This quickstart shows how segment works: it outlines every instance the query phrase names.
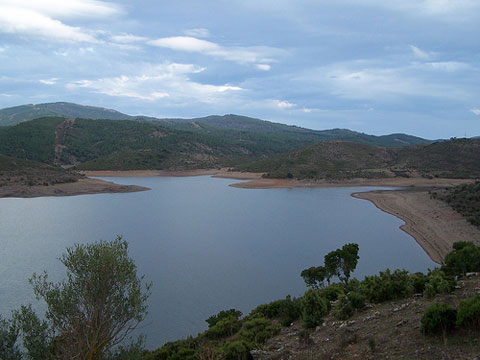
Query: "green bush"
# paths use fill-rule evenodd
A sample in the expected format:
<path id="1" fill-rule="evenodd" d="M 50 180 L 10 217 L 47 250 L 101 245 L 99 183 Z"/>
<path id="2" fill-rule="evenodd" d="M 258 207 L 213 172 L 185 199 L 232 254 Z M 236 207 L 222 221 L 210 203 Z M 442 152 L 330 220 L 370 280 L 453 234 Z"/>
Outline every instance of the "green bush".
<path id="1" fill-rule="evenodd" d="M 423 293 L 425 289 L 425 284 L 427 283 L 428 279 L 426 275 L 424 273 L 420 272 L 416 272 L 416 273 L 410 275 L 410 277 L 413 288 L 414 293 L 419 294 Z"/>
<path id="2" fill-rule="evenodd" d="M 380 272 L 380 276 L 366 276 L 359 286 L 359 292 L 365 296 L 370 302 L 378 303 L 391 300 L 404 298 L 412 294 L 414 289 L 408 271 L 404 270 L 396 270 L 392 273 L 388 268 L 385 272 Z"/>
<path id="3" fill-rule="evenodd" d="M 299 299 L 292 299 L 289 295 L 285 299 L 274 301 L 268 304 L 261 305 L 256 308 L 249 314 L 248 319 L 251 319 L 259 317 L 266 317 L 270 319 L 279 318 L 282 326 L 288 326 L 294 321 L 301 317 L 301 305 Z"/>
<path id="4" fill-rule="evenodd" d="M 243 340 L 238 340 L 236 341 L 224 343 L 226 344 L 220 348 L 220 352 L 223 356 L 224 359 L 229 360 L 246 360 L 250 358 L 251 345 L 247 342 Z"/>
<path id="5" fill-rule="evenodd" d="M 355 291 L 350 291 L 347 295 L 347 297 L 349 301 L 355 309 L 361 309 L 365 307 L 365 296 Z"/>
<path id="6" fill-rule="evenodd" d="M 365 297 L 361 294 L 354 291 L 350 291 L 347 295 L 341 295 L 335 308 L 334 315 L 337 319 L 342 320 L 346 320 L 354 315 L 355 309 L 360 309 L 365 307 Z"/>
<path id="7" fill-rule="evenodd" d="M 458 326 L 465 326 L 473 330 L 480 330 L 480 295 L 467 299 L 461 301 L 459 307 L 457 315 L 457 322 L 456 322 Z"/>
<path id="8" fill-rule="evenodd" d="M 247 342 L 255 345 L 264 343 L 268 339 L 278 333 L 279 329 L 277 326 L 272 325 L 271 321 L 267 319 L 261 318 L 256 318 L 251 320 L 245 321 L 239 333 L 241 339 Z"/>
<path id="9" fill-rule="evenodd" d="M 320 294 L 328 300 L 331 301 L 336 301 L 339 297 L 340 295 L 344 294 L 344 285 L 338 283 L 334 283 L 334 284 L 328 286 L 320 291 Z"/>
<path id="10" fill-rule="evenodd" d="M 215 339 L 232 336 L 234 334 L 240 329 L 240 325 L 238 319 L 234 316 L 231 315 L 226 317 L 222 318 L 216 322 L 216 324 L 211 327 L 205 332 L 205 336 L 210 339 Z"/>
<path id="11" fill-rule="evenodd" d="M 455 279 L 451 276 L 447 276 L 444 271 L 439 269 L 435 269 L 430 271 L 426 278 L 426 282 L 424 286 L 424 296 L 428 298 L 432 298 L 435 294 L 439 293 L 441 294 L 448 293 L 454 290 L 456 283 Z"/>
<path id="12" fill-rule="evenodd" d="M 470 242 L 457 242 L 453 244 L 453 251 L 447 255 L 445 259 L 445 263 L 442 267 L 442 270 L 448 274 L 453 275 L 464 275 L 468 272 L 476 272 L 480 271 L 480 248 L 474 244 Z"/>
<path id="13" fill-rule="evenodd" d="M 301 301 L 302 307 L 302 319 L 304 320 L 306 328 L 311 328 L 316 326 L 320 324 L 323 317 L 328 313 L 330 306 L 330 302 L 322 296 L 321 291 L 317 290 L 307 290 L 303 297 Z"/>
<path id="14" fill-rule="evenodd" d="M 457 315 L 456 310 L 452 308 L 445 304 L 439 303 L 434 303 L 427 307 L 421 320 L 421 329 L 424 334 L 442 334 L 446 340 L 446 333 L 454 329 Z"/>
<path id="15" fill-rule="evenodd" d="M 222 319 L 229 317 L 233 317 L 237 319 L 241 317 L 242 316 L 242 312 L 235 309 L 230 309 L 228 310 L 223 310 L 218 313 L 218 314 L 210 316 L 207 320 L 205 320 L 208 324 L 210 328 L 216 324 L 216 323 Z"/>
<path id="16" fill-rule="evenodd" d="M 338 300 L 334 310 L 334 316 L 339 320 L 346 320 L 351 317 L 354 313 L 355 312 L 355 308 L 354 308 L 346 295 L 342 295 Z"/>

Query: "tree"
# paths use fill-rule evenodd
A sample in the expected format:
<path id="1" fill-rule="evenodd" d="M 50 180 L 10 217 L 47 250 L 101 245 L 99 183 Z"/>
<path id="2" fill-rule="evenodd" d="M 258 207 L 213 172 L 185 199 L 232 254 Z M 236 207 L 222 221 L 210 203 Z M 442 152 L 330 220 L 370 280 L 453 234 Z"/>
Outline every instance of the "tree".
<path id="1" fill-rule="evenodd" d="M 330 284 L 331 277 L 335 276 L 339 278 L 339 279 L 347 285 L 351 274 L 355 269 L 357 265 L 359 257 L 358 254 L 359 248 L 358 244 L 350 243 L 351 244 L 346 244 L 340 249 L 338 249 L 327 254 L 324 259 L 326 273 L 327 275 L 327 280 Z"/>
<path id="2" fill-rule="evenodd" d="M 147 308 L 146 301 L 150 293 L 151 284 L 143 284 L 143 277 L 137 277 L 135 264 L 128 254 L 128 244 L 119 235 L 114 241 L 108 242 L 102 241 L 85 245 L 74 245 L 60 259 L 67 269 L 67 279 L 58 283 L 49 282 L 46 273 L 39 275 L 34 274 L 30 281 L 37 297 L 44 299 L 47 305 L 46 319 L 54 335 L 55 357 L 62 359 L 100 359 L 114 346 L 121 343 L 138 325 L 145 317 Z M 28 311 L 25 316 L 35 323 L 36 320 L 28 317 Z"/>
<path id="3" fill-rule="evenodd" d="M 313 289 L 320 289 L 324 287 L 324 281 L 325 283 L 327 273 L 325 267 L 321 266 L 317 266 L 319 267 L 311 267 L 307 269 L 305 269 L 301 272 L 301 276 L 304 280 L 307 286 Z"/>
<path id="4" fill-rule="evenodd" d="M 355 269 L 358 263 L 359 258 L 358 254 L 359 248 L 358 244 L 351 243 L 343 246 L 339 252 L 339 260 L 340 258 L 339 264 L 340 272 L 339 279 L 347 285 L 351 274 Z"/>

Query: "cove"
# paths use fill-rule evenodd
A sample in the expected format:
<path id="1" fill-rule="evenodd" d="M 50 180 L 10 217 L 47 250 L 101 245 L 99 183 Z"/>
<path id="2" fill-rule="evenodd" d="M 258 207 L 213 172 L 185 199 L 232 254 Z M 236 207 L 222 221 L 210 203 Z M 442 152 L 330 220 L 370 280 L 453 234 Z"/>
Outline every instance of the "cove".
<path id="1" fill-rule="evenodd" d="M 206 329 L 205 319 L 221 310 L 235 308 L 246 314 L 259 304 L 282 298 L 302 295 L 306 288 L 299 274 L 303 268 L 322 264 L 325 253 L 355 241 L 360 247 L 358 267 L 353 276 L 359 278 L 386 269 L 404 268 L 412 272 L 426 270 L 435 266 L 415 240 L 398 228 L 403 222 L 393 216 L 380 211 L 367 201 L 351 198 L 351 193 L 374 188 L 334 188 L 253 190 L 228 187 L 233 180 L 204 177 L 180 178 L 107 178 L 117 183 L 146 186 L 153 190 L 139 193 L 86 195 L 70 197 L 51 197 L 28 199 L 6 198 L 0 200 L 0 312 L 5 317 L 21 304 L 32 303 L 41 312 L 42 308 L 35 299 L 28 280 L 34 272 L 47 271 L 51 280 L 58 281 L 64 276 L 63 267 L 57 259 L 71 244 L 113 239 L 118 234 L 128 241 L 130 254 L 137 264 L 139 274 L 145 274 L 145 280 L 154 282 L 149 303 L 149 314 L 140 331 L 147 335 L 147 348 L 156 348 L 166 342 L 194 335 Z"/>

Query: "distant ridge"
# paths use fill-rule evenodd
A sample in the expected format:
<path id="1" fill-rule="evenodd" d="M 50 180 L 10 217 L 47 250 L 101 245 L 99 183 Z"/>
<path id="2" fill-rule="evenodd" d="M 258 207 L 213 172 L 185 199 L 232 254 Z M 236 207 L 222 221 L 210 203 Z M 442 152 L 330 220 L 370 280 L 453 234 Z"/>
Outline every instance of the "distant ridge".
<path id="1" fill-rule="evenodd" d="M 54 102 L 56 103 L 30 104 L 2 109 L 0 111 L 0 126 L 10 126 L 23 122 L 46 116 L 58 116 L 76 118 L 104 119 L 119 120 L 135 119 L 135 117 L 124 114 L 114 110 L 105 108 L 81 105 L 65 102 Z"/>

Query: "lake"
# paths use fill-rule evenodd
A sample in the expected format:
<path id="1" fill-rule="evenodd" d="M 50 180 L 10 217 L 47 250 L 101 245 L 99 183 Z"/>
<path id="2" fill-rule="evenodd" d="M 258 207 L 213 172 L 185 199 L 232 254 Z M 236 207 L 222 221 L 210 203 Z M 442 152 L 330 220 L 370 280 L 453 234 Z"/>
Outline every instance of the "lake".
<path id="1" fill-rule="evenodd" d="M 424 271 L 435 266 L 414 239 L 399 229 L 402 221 L 377 209 L 368 201 L 352 198 L 350 194 L 357 191 L 366 191 L 373 188 L 337 188 L 252 190 L 229 187 L 233 180 L 204 177 L 180 178 L 110 178 L 106 180 L 124 184 L 134 184 L 150 187 L 151 191 L 121 194 L 104 194 L 26 199 L 6 198 L 0 200 L 0 314 L 6 317 L 21 304 L 33 303 L 37 309 L 42 309 L 35 299 L 28 281 L 33 273 L 48 272 L 50 280 L 57 281 L 64 276 L 64 270 L 58 259 L 66 248 L 75 243 L 83 243 L 99 240 L 113 240 L 118 233 L 128 241 L 130 254 L 137 264 L 139 274 L 145 274 L 146 280 L 154 283 L 149 302 L 149 314 L 141 329 L 147 336 L 147 348 L 155 348 L 167 341 L 179 339 L 206 329 L 205 319 L 223 309 L 237 308 L 246 314 L 258 305 L 290 295 L 299 297 L 306 289 L 299 272 L 304 268 L 321 265 L 325 254 L 350 242 L 358 243 L 360 260 L 354 276 L 360 278 L 388 268 L 404 268 L 410 271 Z"/>

